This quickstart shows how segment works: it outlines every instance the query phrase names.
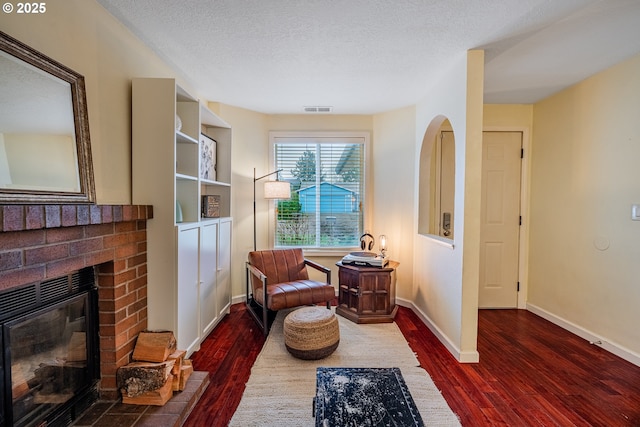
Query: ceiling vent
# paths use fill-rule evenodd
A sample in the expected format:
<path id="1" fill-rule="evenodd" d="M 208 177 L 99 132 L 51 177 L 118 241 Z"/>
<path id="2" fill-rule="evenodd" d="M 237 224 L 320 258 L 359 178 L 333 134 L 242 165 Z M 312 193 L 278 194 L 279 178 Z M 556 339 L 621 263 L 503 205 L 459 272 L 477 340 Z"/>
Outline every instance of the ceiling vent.
<path id="1" fill-rule="evenodd" d="M 304 112 L 309 113 L 331 113 L 333 107 L 329 106 L 305 106 L 304 108 Z"/>

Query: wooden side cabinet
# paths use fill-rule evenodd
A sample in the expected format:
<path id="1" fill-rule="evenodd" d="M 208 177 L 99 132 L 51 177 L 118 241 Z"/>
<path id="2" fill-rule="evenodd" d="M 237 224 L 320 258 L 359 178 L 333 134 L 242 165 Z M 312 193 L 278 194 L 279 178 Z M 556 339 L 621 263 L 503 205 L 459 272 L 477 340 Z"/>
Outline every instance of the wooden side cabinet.
<path id="1" fill-rule="evenodd" d="M 399 263 L 391 260 L 384 268 L 345 265 L 340 262 L 336 264 L 339 268 L 339 301 L 336 313 L 356 323 L 392 323 L 398 308 L 395 303 L 395 271 Z"/>

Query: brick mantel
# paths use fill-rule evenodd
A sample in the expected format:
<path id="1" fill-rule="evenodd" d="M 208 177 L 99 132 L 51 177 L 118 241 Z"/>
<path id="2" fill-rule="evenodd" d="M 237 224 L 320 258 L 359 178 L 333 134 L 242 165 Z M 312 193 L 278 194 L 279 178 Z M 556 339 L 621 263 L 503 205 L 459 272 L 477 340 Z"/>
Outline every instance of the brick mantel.
<path id="1" fill-rule="evenodd" d="M 100 394 L 103 399 L 118 399 L 115 377 L 117 368 L 129 362 L 137 334 L 147 327 L 147 257 L 146 222 L 154 216 L 152 206 L 130 205 L 0 205 L 0 291 L 64 275 L 87 266 L 96 266 L 98 276 L 100 352 L 101 373 Z"/>
<path id="2" fill-rule="evenodd" d="M 53 228 L 125 222 L 150 219 L 154 216 L 152 206 L 140 205 L 73 205 L 69 204 L 63 205 L 0 205 L 0 232 L 22 231 Z"/>

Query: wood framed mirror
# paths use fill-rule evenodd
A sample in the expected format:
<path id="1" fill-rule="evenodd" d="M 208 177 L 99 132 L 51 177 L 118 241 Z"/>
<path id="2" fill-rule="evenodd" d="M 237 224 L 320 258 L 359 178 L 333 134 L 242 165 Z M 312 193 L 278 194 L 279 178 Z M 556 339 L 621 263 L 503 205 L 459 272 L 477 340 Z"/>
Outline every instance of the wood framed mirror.
<path id="1" fill-rule="evenodd" d="M 95 193 L 85 86 L 83 76 L 4 33 L 0 31 L 0 73 L 3 77 L 0 81 L 0 204 L 94 203 Z"/>

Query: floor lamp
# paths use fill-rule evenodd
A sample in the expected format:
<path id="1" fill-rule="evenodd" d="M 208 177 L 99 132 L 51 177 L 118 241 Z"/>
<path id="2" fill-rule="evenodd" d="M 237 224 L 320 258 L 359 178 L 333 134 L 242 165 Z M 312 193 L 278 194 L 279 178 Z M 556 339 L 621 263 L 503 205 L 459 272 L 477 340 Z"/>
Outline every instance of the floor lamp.
<path id="1" fill-rule="evenodd" d="M 290 183 L 285 181 L 279 181 L 277 178 L 276 181 L 269 181 L 265 182 L 264 197 L 266 199 L 290 199 L 291 195 L 290 188 Z M 262 179 L 282 171 L 281 169 L 275 171 L 259 177 L 256 177 L 256 170 L 254 167 L 253 190 L 253 227 L 254 251 L 257 250 L 256 235 L 256 182 Z"/>

